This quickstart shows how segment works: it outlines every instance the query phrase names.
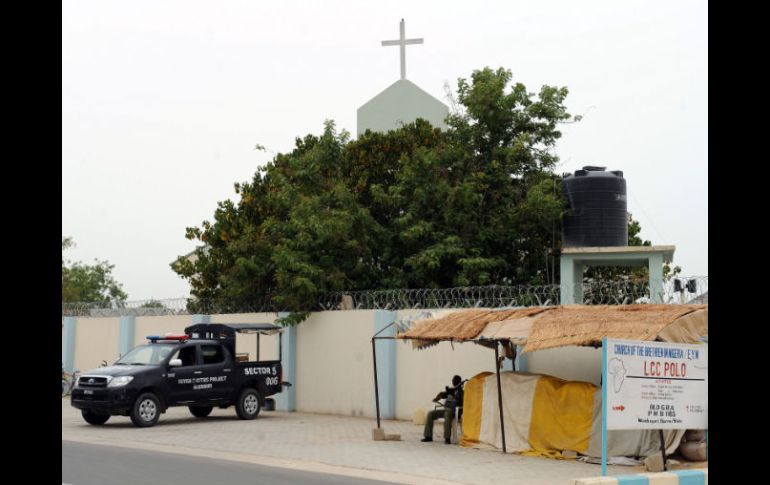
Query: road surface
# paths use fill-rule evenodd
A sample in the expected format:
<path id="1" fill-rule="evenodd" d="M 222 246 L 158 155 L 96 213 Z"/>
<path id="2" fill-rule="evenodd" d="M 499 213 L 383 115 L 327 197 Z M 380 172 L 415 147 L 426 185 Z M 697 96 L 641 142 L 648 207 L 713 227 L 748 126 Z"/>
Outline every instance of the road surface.
<path id="1" fill-rule="evenodd" d="M 85 444 L 62 440 L 62 484 L 79 485 L 120 485 L 131 484 L 176 485 L 244 484 L 265 485 L 292 485 L 296 484 L 315 485 L 383 485 L 387 482 L 328 474 L 303 471 L 230 461 L 211 459 L 109 446 Z"/>

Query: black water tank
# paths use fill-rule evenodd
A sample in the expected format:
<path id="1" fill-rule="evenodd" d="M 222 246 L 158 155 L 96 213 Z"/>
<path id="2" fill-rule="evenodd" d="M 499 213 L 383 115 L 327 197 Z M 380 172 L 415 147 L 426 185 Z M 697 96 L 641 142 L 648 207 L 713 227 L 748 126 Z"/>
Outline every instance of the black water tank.
<path id="1" fill-rule="evenodd" d="M 575 171 L 574 175 L 566 175 L 563 180 L 563 190 L 568 200 L 570 211 L 563 219 L 562 234 L 562 247 L 628 246 L 628 227 L 626 193 L 626 182 L 621 171 L 605 171 L 605 167 L 584 166 L 582 170 Z"/>

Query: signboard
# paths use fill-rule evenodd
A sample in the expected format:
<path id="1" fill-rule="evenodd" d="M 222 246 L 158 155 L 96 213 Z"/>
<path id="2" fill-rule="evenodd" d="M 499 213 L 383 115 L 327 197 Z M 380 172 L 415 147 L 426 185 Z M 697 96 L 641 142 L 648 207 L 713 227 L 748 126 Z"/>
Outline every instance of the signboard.
<path id="1" fill-rule="evenodd" d="M 606 429 L 708 429 L 708 370 L 707 345 L 677 344 L 659 342 L 607 339 L 605 344 L 606 356 L 603 372 L 603 384 L 606 394 L 604 413 L 606 417 Z"/>

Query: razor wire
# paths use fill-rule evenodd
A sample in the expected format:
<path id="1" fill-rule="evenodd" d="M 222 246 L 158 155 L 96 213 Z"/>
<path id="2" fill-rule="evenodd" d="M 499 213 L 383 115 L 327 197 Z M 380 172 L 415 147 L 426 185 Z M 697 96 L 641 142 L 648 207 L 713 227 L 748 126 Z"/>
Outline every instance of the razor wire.
<path id="1" fill-rule="evenodd" d="M 486 286 L 458 287 L 442 289 L 406 289 L 336 292 L 327 294 L 318 304 L 320 310 L 347 309 L 373 309 L 392 310 L 415 309 L 466 308 L 489 308 L 531 306 L 540 306 L 558 304 L 559 298 L 559 285 L 519 285 L 515 286 Z"/>
<path id="2" fill-rule="evenodd" d="M 437 309 L 460 308 L 501 308 L 560 305 L 562 290 L 575 291 L 558 285 L 519 285 L 505 286 L 491 285 L 434 289 L 396 289 L 349 291 L 339 291 L 322 294 L 308 311 Z M 277 303 L 275 299 L 267 297 L 256 299 L 209 299 L 183 298 L 160 300 L 146 300 L 105 303 L 87 303 L 79 302 L 62 304 L 62 317 L 86 316 L 91 317 L 181 315 L 243 313 L 276 313 L 290 310 Z M 580 289 L 580 302 L 587 305 L 621 305 L 659 302 L 665 304 L 708 304 L 708 276 L 677 277 L 665 280 L 660 287 L 651 289 L 649 282 L 629 279 L 613 280 L 598 280 L 584 279 Z"/>

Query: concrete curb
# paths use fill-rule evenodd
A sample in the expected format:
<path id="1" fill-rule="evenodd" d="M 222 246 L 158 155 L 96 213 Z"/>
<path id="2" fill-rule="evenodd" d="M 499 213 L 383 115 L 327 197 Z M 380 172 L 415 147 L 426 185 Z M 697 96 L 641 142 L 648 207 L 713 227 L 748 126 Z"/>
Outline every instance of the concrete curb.
<path id="1" fill-rule="evenodd" d="M 625 475 L 620 475 L 612 477 L 596 477 L 577 479 L 572 479 L 569 485 L 593 485 L 597 484 L 630 485 L 708 485 L 708 469 L 700 469 L 696 470 L 680 470 L 656 473 L 648 473 Z"/>

